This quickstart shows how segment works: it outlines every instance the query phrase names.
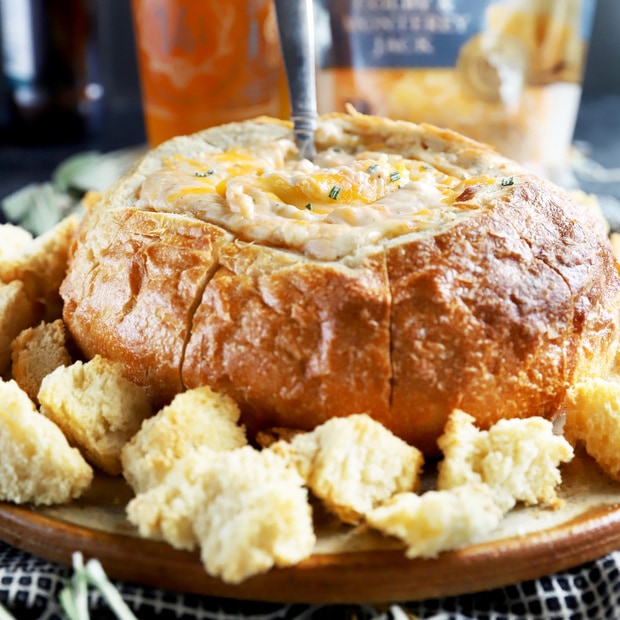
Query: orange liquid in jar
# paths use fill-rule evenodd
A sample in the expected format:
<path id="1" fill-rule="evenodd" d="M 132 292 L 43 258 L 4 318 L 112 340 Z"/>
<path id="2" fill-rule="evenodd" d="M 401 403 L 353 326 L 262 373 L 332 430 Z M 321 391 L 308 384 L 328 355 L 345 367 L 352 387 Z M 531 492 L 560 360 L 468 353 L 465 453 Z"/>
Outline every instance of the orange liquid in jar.
<path id="1" fill-rule="evenodd" d="M 195 132 L 207 127 L 263 115 L 286 117 L 289 112 L 284 72 L 272 0 L 132 0 L 132 6 L 141 82 L 143 106 L 148 142 L 154 146 L 171 137 Z"/>

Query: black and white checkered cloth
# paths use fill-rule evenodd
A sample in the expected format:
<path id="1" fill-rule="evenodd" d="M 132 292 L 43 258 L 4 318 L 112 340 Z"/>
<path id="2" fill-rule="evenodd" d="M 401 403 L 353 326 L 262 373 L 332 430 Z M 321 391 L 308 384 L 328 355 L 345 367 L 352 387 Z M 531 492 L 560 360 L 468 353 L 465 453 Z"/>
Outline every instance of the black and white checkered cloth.
<path id="1" fill-rule="evenodd" d="M 228 600 L 162 591 L 121 582 L 113 582 L 125 601 L 140 620 L 154 619 L 163 620 L 319 620 L 326 619 L 359 620 L 403 620 L 410 618 L 445 620 L 620 620 L 620 551 L 616 551 L 597 560 L 555 575 L 477 594 L 414 602 L 396 602 L 392 605 L 290 605 Z M 19 620 L 66 620 L 57 598 L 72 570 L 26 553 L 0 542 L 0 603 Z M 91 619 L 104 620 L 115 618 L 99 594 L 93 591 L 90 595 Z"/>

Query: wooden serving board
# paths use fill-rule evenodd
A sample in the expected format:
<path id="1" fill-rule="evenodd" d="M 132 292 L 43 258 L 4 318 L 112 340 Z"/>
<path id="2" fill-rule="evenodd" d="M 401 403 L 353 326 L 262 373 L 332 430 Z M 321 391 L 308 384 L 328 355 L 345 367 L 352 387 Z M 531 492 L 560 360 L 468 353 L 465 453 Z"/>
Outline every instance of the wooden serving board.
<path id="1" fill-rule="evenodd" d="M 318 541 L 314 554 L 294 567 L 272 570 L 233 586 L 207 575 L 196 553 L 175 550 L 164 542 L 140 538 L 125 518 L 124 508 L 132 493 L 121 479 L 98 477 L 84 497 L 66 506 L 37 508 L 0 503 L 0 540 L 47 559 L 71 565 L 71 554 L 77 550 L 99 559 L 110 577 L 173 591 L 259 601 L 313 603 L 381 603 L 418 600 L 481 591 L 547 575 L 592 560 L 620 547 L 620 485 L 607 478 L 590 458 L 580 454 L 563 469 L 562 508 L 554 510 L 535 507 L 512 510 L 497 531 L 490 532 L 485 541 L 429 559 L 408 560 L 398 542 L 372 532 L 343 526 L 328 518 L 317 524 Z"/>

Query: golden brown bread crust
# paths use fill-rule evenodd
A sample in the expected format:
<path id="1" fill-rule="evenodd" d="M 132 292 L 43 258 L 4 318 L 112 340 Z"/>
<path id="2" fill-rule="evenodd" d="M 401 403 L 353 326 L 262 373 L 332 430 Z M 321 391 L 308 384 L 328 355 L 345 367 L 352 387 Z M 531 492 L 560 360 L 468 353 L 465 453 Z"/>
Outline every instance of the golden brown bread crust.
<path id="1" fill-rule="evenodd" d="M 339 264 L 309 262 L 300 257 L 262 246 L 230 244 L 220 255 L 220 268 L 208 284 L 196 313 L 183 365 L 182 380 L 188 388 L 205 382 L 217 390 L 232 394 L 254 413 L 247 422 L 251 428 L 279 425 L 308 429 L 334 416 L 363 411 L 384 417 L 389 410 L 390 384 L 389 347 L 389 294 L 383 254 L 370 255 L 361 268 L 351 269 Z"/>
<path id="2" fill-rule="evenodd" d="M 388 269 L 392 292 L 392 365 L 394 380 L 392 404 L 404 432 L 423 410 L 424 427 L 416 426 L 416 434 L 425 445 L 434 439 L 452 410 L 459 407 L 474 416 L 484 428 L 501 418 L 528 416 L 532 411 L 549 418 L 556 413 L 575 374 L 603 372 L 611 363 L 618 329 L 618 276 L 616 266 L 600 236 L 583 227 L 581 211 L 563 193 L 534 178 L 526 178 L 507 199 L 496 203 L 492 214 L 484 214 L 484 222 L 476 217 L 440 236 L 429 237 L 415 244 L 397 246 L 388 250 Z"/>
<path id="3" fill-rule="evenodd" d="M 602 372 L 612 361 L 618 339 L 620 280 L 611 247 L 601 226 L 565 192 L 533 176 L 486 147 L 448 131 L 354 114 L 322 117 L 316 137 L 319 153 L 335 146 L 357 153 L 374 149 L 403 154 L 434 168 L 437 178 L 451 177 L 456 196 L 438 202 L 437 213 L 449 202 L 451 212 L 427 229 L 384 237 L 356 248 L 336 245 L 347 235 L 335 236 L 322 259 L 314 254 L 317 246 L 293 236 L 290 247 L 274 247 L 253 238 L 242 217 L 223 225 L 201 200 L 167 189 L 170 177 L 156 177 L 159 169 L 173 170 L 175 153 L 183 153 L 184 161 L 238 147 L 256 148 L 292 138 L 289 124 L 266 119 L 220 127 L 165 143 L 136 166 L 86 216 L 72 249 L 68 274 L 60 290 L 65 303 L 64 320 L 87 357 L 97 353 L 124 362 L 129 377 L 146 386 L 155 402 L 164 403 L 182 389 L 208 384 L 238 400 L 249 432 L 271 425 L 309 429 L 331 417 L 366 412 L 426 452 L 432 452 L 450 411 L 459 406 L 485 426 L 502 417 L 555 416 L 574 377 Z M 278 220 L 280 238 L 290 230 Z M 225 200 L 212 191 L 216 207 Z"/>
<path id="4" fill-rule="evenodd" d="M 218 247 L 231 237 L 226 233 L 206 223 L 163 213 L 149 213 L 129 208 L 94 213 L 81 228 L 72 248 L 72 267 L 63 286 L 65 297 L 65 315 L 70 318 L 69 328 L 86 357 L 91 358 L 97 355 L 125 363 L 127 377 L 146 387 L 156 403 L 166 401 L 182 390 L 180 369 L 183 351 L 196 300 L 214 268 Z M 98 251 L 96 263 L 90 257 Z M 107 244 L 100 248 L 101 236 Z"/>

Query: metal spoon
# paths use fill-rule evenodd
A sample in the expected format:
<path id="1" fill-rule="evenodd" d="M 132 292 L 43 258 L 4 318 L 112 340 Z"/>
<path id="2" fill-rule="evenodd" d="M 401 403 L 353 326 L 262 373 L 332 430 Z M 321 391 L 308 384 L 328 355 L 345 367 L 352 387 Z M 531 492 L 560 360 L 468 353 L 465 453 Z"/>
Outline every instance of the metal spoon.
<path id="1" fill-rule="evenodd" d="M 281 46 L 287 78 L 291 105 L 291 117 L 294 127 L 294 136 L 301 158 L 313 159 L 315 155 L 314 133 L 316 128 L 317 120 L 316 86 L 315 81 L 315 51 L 314 22 L 312 0 L 274 0 Z"/>

